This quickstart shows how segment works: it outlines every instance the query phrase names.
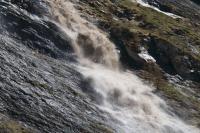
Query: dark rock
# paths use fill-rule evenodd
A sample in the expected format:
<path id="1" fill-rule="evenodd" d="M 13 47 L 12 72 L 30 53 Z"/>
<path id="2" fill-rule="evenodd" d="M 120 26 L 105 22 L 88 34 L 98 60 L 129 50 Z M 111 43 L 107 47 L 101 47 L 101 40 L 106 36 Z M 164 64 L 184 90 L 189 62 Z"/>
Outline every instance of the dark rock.
<path id="1" fill-rule="evenodd" d="M 152 41 L 149 46 L 149 53 L 155 58 L 157 62 L 167 73 L 172 74 L 178 74 L 184 77 L 184 78 L 196 81 L 198 81 L 200 80 L 200 76 L 198 71 L 200 67 L 200 62 L 198 61 L 194 58 L 189 55 L 186 54 L 188 53 L 183 53 L 182 50 L 178 49 L 178 48 L 166 41 L 158 38 L 154 38 L 153 36 Z"/>

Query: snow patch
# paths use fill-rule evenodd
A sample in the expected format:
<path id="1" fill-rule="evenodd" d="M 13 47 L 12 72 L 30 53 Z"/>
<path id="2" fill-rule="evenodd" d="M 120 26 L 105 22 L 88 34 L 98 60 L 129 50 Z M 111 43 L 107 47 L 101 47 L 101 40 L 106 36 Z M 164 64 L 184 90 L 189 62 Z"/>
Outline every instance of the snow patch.
<path id="1" fill-rule="evenodd" d="M 155 7 L 151 5 L 150 5 L 142 0 L 133 0 L 131 1 L 136 2 L 145 7 L 148 7 L 153 9 L 164 14 L 173 18 L 183 18 L 180 16 L 176 15 L 172 13 L 162 11 L 156 7 Z"/>
<path id="2" fill-rule="evenodd" d="M 143 47 L 140 48 L 141 52 L 137 55 L 146 61 L 147 62 L 156 62 L 156 60 L 150 55 L 149 54 L 147 50 Z"/>

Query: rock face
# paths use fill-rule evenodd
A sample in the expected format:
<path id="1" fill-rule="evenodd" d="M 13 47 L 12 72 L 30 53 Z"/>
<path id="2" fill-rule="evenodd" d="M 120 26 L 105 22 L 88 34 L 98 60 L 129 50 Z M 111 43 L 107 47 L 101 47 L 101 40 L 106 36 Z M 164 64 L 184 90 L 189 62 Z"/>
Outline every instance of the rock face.
<path id="1" fill-rule="evenodd" d="M 167 71 L 172 73 L 181 75 L 183 78 L 198 81 L 196 82 L 200 81 L 199 68 L 200 70 L 199 53 L 199 47 L 198 43 L 200 43 L 196 40 L 190 40 L 190 38 L 186 39 L 184 44 L 182 45 L 187 45 L 181 48 L 174 45 L 175 42 L 170 42 L 166 39 L 161 38 L 158 36 L 154 36 L 151 41 L 149 45 L 150 46 L 150 50 L 156 57 L 159 64 L 159 65 Z M 168 0 L 170 1 L 162 0 L 159 1 L 155 0 L 147 0 L 145 1 L 151 5 L 158 7 L 161 10 L 167 12 L 173 13 L 178 15 L 184 18 L 185 19 L 190 19 L 188 20 L 187 21 L 188 25 L 190 24 L 194 26 L 198 25 L 199 21 L 200 12 L 199 11 L 200 8 L 195 1 L 191 2 L 190 0 L 177 1 L 172 0 L 174 1 Z M 172 32 L 171 36 L 175 35 L 185 38 L 183 37 L 187 38 L 187 34 L 184 30 L 177 28 L 173 29 L 172 28 Z M 193 54 L 197 54 L 198 58 L 193 58 Z M 191 49 L 186 54 L 184 49 L 185 49 Z M 199 35 L 198 31 L 196 34 Z M 166 68 L 166 67 L 171 67 L 167 69 Z M 197 47 L 194 49 L 192 48 Z"/>
<path id="2" fill-rule="evenodd" d="M 193 58 L 189 55 L 184 55 L 178 48 L 164 40 L 152 37 L 152 41 L 149 46 L 150 46 L 149 52 L 155 57 L 158 62 L 158 63 L 167 73 L 174 74 L 178 74 L 182 76 L 184 78 L 197 81 L 197 82 L 200 81 L 200 75 L 199 71 L 200 65 L 198 60 L 192 59 Z"/>
<path id="3" fill-rule="evenodd" d="M 107 118 L 102 116 L 102 112 L 96 109 L 94 105 L 91 104 L 90 99 L 85 96 L 80 90 L 89 90 L 90 86 L 86 83 L 80 74 L 74 68 L 71 64 L 76 62 L 74 57 L 72 48 L 69 46 L 70 41 L 62 35 L 62 33 L 55 24 L 47 21 L 41 20 L 37 17 L 25 11 L 10 3 L 0 2 L 0 63 L 1 61 L 0 70 L 0 111 L 1 117 L 0 132 L 12 133 L 13 132 L 19 133 L 28 132 L 78 132 L 110 132 L 113 130 L 106 125 Z M 19 2 L 14 1 L 14 4 L 19 4 Z M 40 4 L 35 1 L 31 4 L 35 3 Z"/>

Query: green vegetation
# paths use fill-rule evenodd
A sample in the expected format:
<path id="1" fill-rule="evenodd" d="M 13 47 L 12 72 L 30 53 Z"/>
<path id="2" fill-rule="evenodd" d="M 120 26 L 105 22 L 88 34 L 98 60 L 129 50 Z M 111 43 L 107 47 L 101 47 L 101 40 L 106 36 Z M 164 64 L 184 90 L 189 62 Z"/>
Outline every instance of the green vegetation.
<path id="1" fill-rule="evenodd" d="M 178 91 L 176 87 L 172 85 L 165 82 L 159 84 L 157 89 L 162 92 L 165 97 L 166 97 L 169 102 L 167 103 L 173 103 L 169 105 L 171 106 L 175 109 L 179 116 L 184 114 L 178 114 L 181 113 L 184 109 L 184 113 L 188 115 L 186 118 L 186 115 L 184 119 L 189 122 L 194 124 L 195 125 L 200 126 L 200 102 L 197 98 L 190 96 L 185 95 L 179 91 Z"/>
<path id="2" fill-rule="evenodd" d="M 192 43 L 199 50 L 200 50 L 198 46 L 200 41 L 200 26 L 193 25 L 188 19 L 183 18 L 179 18 L 175 19 L 164 14 L 156 11 L 150 8 L 141 6 L 138 4 L 134 3 L 129 0 L 119 0 L 113 3 L 108 0 L 100 0 L 100 2 L 96 1 L 88 2 L 87 8 L 81 10 L 96 18 L 97 18 L 102 25 L 109 29 L 115 28 L 119 29 L 120 28 L 124 28 L 134 34 L 139 33 L 145 35 L 150 35 L 166 41 L 178 48 L 183 54 L 190 54 L 194 58 L 200 60 L 200 55 L 193 54 L 188 46 L 188 43 Z"/>
<path id="3" fill-rule="evenodd" d="M 83 7 L 82 5 L 81 11 L 96 19 L 100 28 L 110 33 L 111 38 L 119 38 L 119 40 L 123 42 L 123 44 L 137 54 L 138 47 L 140 46 L 143 39 L 149 37 L 153 37 L 160 41 L 164 45 L 168 45 L 168 48 L 177 49 L 175 53 L 177 57 L 187 55 L 193 62 L 198 63 L 200 62 L 200 54 L 193 53 L 189 45 L 187 44 L 192 44 L 200 52 L 200 26 L 192 23 L 189 19 L 185 18 L 177 18 L 175 19 L 162 13 L 156 11 L 150 8 L 141 6 L 139 4 L 131 2 L 130 0 L 115 0 L 114 2 L 110 0 L 100 0 L 96 1 L 82 0 Z M 158 66 L 150 64 L 150 69 L 147 63 L 146 66 L 142 69 L 145 70 L 137 75 L 153 83 L 157 87 L 157 91 L 162 94 L 165 99 L 167 99 L 168 103 L 175 111 L 180 112 L 184 111 L 187 115 L 184 119 L 196 125 L 200 126 L 200 101 L 196 98 L 191 96 L 187 96 L 182 93 L 173 85 L 169 83 L 164 77 L 162 72 Z M 168 5 L 171 10 L 176 10 L 175 7 Z M 148 44 L 146 47 L 148 50 Z M 179 115 L 185 115 L 180 113 Z"/>

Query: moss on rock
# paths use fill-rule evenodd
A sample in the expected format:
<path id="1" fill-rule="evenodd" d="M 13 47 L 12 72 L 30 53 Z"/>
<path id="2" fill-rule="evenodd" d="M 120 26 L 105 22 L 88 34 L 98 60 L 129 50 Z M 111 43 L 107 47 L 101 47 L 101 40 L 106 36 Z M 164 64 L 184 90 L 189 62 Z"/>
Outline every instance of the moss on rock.
<path id="1" fill-rule="evenodd" d="M 14 121 L 9 120 L 9 121 L 0 122 L 0 132 L 3 133 L 33 133 L 31 130 L 18 123 Z"/>

